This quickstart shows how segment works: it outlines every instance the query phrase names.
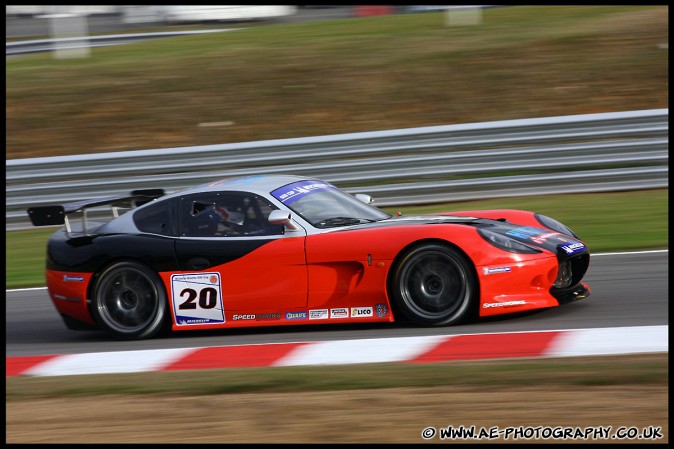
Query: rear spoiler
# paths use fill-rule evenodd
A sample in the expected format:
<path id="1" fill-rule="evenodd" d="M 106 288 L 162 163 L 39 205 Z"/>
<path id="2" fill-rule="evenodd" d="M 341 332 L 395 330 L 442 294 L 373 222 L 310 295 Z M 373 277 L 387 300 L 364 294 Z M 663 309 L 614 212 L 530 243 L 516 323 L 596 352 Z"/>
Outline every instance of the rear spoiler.
<path id="1" fill-rule="evenodd" d="M 86 200 L 59 205 L 30 207 L 27 212 L 31 221 L 34 226 L 66 225 L 67 232 L 71 231 L 67 215 L 78 211 L 83 213 L 83 229 L 85 233 L 87 232 L 86 225 L 86 209 L 107 205 L 112 207 L 113 218 L 118 216 L 117 207 L 134 208 L 151 201 L 164 195 L 165 193 L 163 189 L 145 189 L 143 190 L 134 190 L 127 196 L 121 197 L 115 196 Z"/>

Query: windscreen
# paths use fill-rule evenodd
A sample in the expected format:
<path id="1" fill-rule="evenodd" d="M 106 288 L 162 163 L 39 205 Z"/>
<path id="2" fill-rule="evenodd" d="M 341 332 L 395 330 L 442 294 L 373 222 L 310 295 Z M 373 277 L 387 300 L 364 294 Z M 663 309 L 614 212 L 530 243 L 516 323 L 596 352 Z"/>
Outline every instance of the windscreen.
<path id="1" fill-rule="evenodd" d="M 272 196 L 314 226 L 320 228 L 327 228 L 339 226 L 345 226 L 382 220 L 390 217 L 390 215 L 374 207 L 364 203 L 353 196 L 325 182 L 314 180 L 306 180 L 292 183 L 271 192 Z"/>

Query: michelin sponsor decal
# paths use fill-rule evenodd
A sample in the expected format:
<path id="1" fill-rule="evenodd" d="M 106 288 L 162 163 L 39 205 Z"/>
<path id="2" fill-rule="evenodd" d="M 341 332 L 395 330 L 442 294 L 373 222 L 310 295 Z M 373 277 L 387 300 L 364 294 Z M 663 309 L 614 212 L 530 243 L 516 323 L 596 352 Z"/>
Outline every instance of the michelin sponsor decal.
<path id="1" fill-rule="evenodd" d="M 567 255 L 570 255 L 575 253 L 580 252 L 586 249 L 586 246 L 582 243 L 576 242 L 578 243 L 570 243 L 562 245 L 560 245 L 560 249 L 561 248 L 565 251 Z"/>
<path id="2" fill-rule="evenodd" d="M 177 274 L 171 275 L 171 294 L 175 323 L 180 326 L 206 324 L 220 324 L 225 322 L 225 317 L 223 309 L 220 274 L 216 272 L 212 273 Z"/>

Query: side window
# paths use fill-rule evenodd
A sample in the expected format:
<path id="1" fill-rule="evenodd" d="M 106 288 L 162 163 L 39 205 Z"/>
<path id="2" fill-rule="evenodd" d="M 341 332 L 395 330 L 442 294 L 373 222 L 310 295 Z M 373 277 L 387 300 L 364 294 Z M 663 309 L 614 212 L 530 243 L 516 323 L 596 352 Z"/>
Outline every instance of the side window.
<path id="1" fill-rule="evenodd" d="M 263 198 L 253 194 L 241 192 L 211 192 L 193 195 L 182 198 L 181 214 L 183 218 L 182 223 L 181 235 L 196 237 L 238 237 L 251 236 L 282 235 L 284 231 L 283 225 L 272 225 L 267 221 L 269 214 L 277 208 Z"/>
<path id="2" fill-rule="evenodd" d="M 171 203 L 170 201 L 160 201 L 155 204 L 149 205 L 137 211 L 133 216 L 134 222 L 138 229 L 144 232 L 165 235 L 172 235 L 170 207 Z"/>

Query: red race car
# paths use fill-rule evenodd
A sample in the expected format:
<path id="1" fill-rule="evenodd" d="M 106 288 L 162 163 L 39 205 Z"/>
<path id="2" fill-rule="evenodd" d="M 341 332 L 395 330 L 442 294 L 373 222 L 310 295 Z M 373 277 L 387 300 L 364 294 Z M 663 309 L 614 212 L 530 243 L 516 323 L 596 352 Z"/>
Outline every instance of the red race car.
<path id="1" fill-rule="evenodd" d="M 99 328 L 120 339 L 140 339 L 155 336 L 163 329 L 186 330 L 278 325 L 408 321 L 425 326 L 452 325 L 470 318 L 547 308 L 588 297 L 589 288 L 582 280 L 588 268 L 590 256 L 587 246 L 566 226 L 544 215 L 516 210 L 463 211 L 430 215 L 392 216 L 371 205 L 373 199 L 363 194 L 351 195 L 324 181 L 293 176 L 260 175 L 226 179 L 167 195 L 160 189 L 138 190 L 125 197 L 101 198 L 62 205 L 33 207 L 27 211 L 35 226 L 65 224 L 48 241 L 46 276 L 50 298 L 70 329 Z M 91 208 L 110 207 L 115 218 L 98 222 L 92 219 Z"/>

